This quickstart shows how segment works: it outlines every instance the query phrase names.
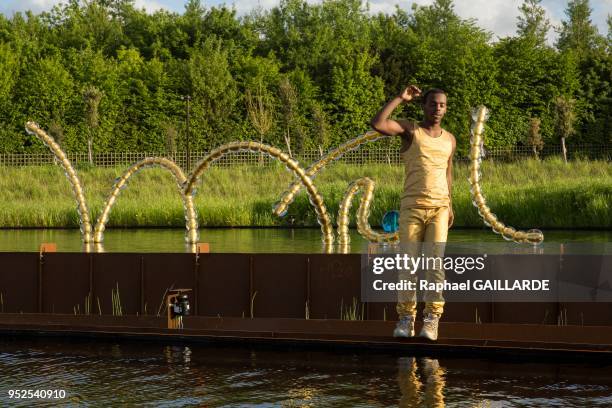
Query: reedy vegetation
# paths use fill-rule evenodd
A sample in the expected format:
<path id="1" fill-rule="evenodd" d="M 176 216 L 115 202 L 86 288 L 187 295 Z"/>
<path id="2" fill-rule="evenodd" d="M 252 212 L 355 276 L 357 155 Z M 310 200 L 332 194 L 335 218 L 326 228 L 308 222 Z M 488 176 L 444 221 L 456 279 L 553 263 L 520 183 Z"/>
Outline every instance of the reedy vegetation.
<path id="1" fill-rule="evenodd" d="M 559 158 L 538 161 L 531 159 L 513 163 L 497 163 L 486 160 L 483 164 L 483 189 L 493 211 L 505 222 L 515 227 L 566 228 L 612 228 L 612 165 L 602 161 L 572 161 L 566 164 Z M 201 226 L 288 226 L 292 217 L 296 226 L 317 226 L 315 214 L 304 192 L 300 193 L 284 218 L 275 218 L 271 212 L 272 205 L 293 179 L 283 166 L 270 167 L 238 166 L 230 168 L 213 168 L 203 176 L 195 201 Z M 78 227 L 74 200 L 61 169 L 56 166 L 4 168 L 0 175 L 0 227 Z M 184 227 L 184 215 L 177 187 L 169 173 L 158 169 L 148 169 L 136 175 L 122 193 L 111 213 L 109 227 Z M 377 182 L 370 218 L 371 225 L 378 225 L 385 211 L 398 208 L 403 179 L 403 168 L 399 166 L 379 165 L 359 166 L 336 163 L 321 171 L 315 181 L 334 220 L 341 200 L 350 182 L 366 175 Z M 79 172 L 93 217 L 97 217 L 114 180 L 124 170 L 84 167 Z M 466 165 L 458 162 L 455 166 L 453 196 L 457 227 L 478 227 L 483 225 L 470 199 Z M 355 201 L 352 212 L 358 207 Z"/>

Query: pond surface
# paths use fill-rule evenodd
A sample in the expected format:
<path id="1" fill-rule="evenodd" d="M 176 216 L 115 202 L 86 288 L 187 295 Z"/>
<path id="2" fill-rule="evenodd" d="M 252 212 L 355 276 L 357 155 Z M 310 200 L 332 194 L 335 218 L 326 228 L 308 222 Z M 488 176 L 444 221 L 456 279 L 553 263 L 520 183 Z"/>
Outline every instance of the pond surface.
<path id="1" fill-rule="evenodd" d="M 180 346 L 155 343 L 67 341 L 63 343 L 41 339 L 20 339 L 2 338 L 0 342 L 0 406 L 15 405 L 15 400 L 8 397 L 9 389 L 44 389 L 65 391 L 65 399 L 37 401 L 37 406 L 77 405 L 82 406 L 221 406 L 358 407 L 414 406 L 455 407 L 556 406 L 563 407 L 608 407 L 612 405 L 612 366 L 607 363 L 546 363 L 497 361 L 474 358 L 433 358 L 373 353 L 330 352 L 281 349 L 277 350 L 217 347 L 201 345 Z M 33 406 L 33 400 L 22 400 L 18 406 Z"/>
<path id="2" fill-rule="evenodd" d="M 611 361 L 572 363 L 561 362 L 549 363 L 525 361 L 514 362 L 475 358 L 442 358 L 366 352 L 327 352 L 282 348 L 272 349 L 150 343 L 72 340 L 63 338 L 12 338 L 4 336 L 0 338 L 0 406 L 146 406 L 167 407 L 184 406 L 247 407 L 292 406 L 309 407 L 412 407 L 416 406 L 455 407 L 557 406 L 562 407 L 612 407 L 612 365 Z M 210 243 L 212 252 L 321 252 L 320 229 L 201 229 L 201 241 Z M 112 252 L 185 252 L 182 229 L 141 229 L 137 230 L 108 230 L 105 235 L 105 250 Z M 56 242 L 60 251 L 81 251 L 79 230 L 0 230 L 0 251 L 37 251 L 40 242 Z M 612 241 L 611 231 L 544 231 L 548 243 L 570 242 L 605 243 Z M 499 236 L 484 230 L 451 230 L 448 242 L 465 243 L 504 242 Z M 11 390 L 43 390 L 65 391 L 65 399 L 15 400 L 8 397 Z M 362 252 L 366 242 L 352 230 L 353 252 Z"/>
<path id="3" fill-rule="evenodd" d="M 322 251 L 320 229 L 228 228 L 218 229 L 200 229 L 200 242 L 208 242 L 212 252 L 259 253 L 317 253 Z M 105 232 L 104 248 L 106 252 L 185 252 L 184 229 L 110 229 Z M 79 230 L 55 229 L 0 229 L 0 251 L 12 252 L 31 251 L 38 251 L 41 242 L 55 242 L 59 252 L 81 252 L 82 246 Z M 544 231 L 546 243 L 604 243 L 612 241 L 612 231 L 587 231 L 556 230 Z M 489 229 L 452 229 L 449 233 L 449 243 L 504 243 L 504 240 Z M 351 230 L 351 251 L 357 253 L 363 252 L 367 243 L 355 230 Z"/>

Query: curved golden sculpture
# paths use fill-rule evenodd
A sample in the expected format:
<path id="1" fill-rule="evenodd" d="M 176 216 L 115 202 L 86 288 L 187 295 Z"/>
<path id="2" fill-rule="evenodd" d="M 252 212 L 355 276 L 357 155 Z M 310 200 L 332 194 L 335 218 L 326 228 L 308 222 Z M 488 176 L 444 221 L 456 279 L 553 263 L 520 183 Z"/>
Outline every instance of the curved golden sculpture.
<path id="1" fill-rule="evenodd" d="M 83 186 L 75 170 L 61 148 L 52 137 L 39 127 L 36 123 L 29 121 L 25 127 L 27 132 L 39 138 L 52 152 L 63 168 L 66 176 L 71 184 L 74 196 L 77 202 L 77 210 L 79 217 L 80 229 L 83 243 L 87 245 L 92 242 L 92 230 L 89 211 L 86 203 L 86 199 L 83 192 Z"/>
<path id="2" fill-rule="evenodd" d="M 370 131 L 362 135 L 348 141 L 328 153 L 319 160 L 310 166 L 306 171 L 306 175 L 313 178 L 316 174 L 328 164 L 338 159 L 344 154 L 359 147 L 363 143 L 375 141 L 382 138 L 389 137 L 374 131 Z M 293 201 L 302 186 L 299 180 L 295 180 L 282 195 L 280 199 L 275 205 L 273 209 L 273 213 L 278 216 L 283 216 L 286 214 L 288 207 Z"/>
<path id="3" fill-rule="evenodd" d="M 488 117 L 488 109 L 484 106 L 480 106 L 473 111 L 472 116 L 473 123 L 471 130 L 470 151 L 469 155 L 470 163 L 468 180 L 471 186 L 470 191 L 473 204 L 478 210 L 479 215 L 482 217 L 486 225 L 491 227 L 494 232 L 502 235 L 504 239 L 514 241 L 520 243 L 539 243 L 543 241 L 544 237 L 542 232 L 538 230 L 518 231 L 498 220 L 487 205 L 480 183 L 481 177 L 480 168 L 480 164 L 483 153 L 483 142 L 484 124 Z"/>
<path id="4" fill-rule="evenodd" d="M 389 233 L 380 233 L 373 230 L 370 225 L 368 220 L 370 213 L 370 206 L 373 199 L 375 183 L 372 179 L 365 177 L 352 182 L 346 191 L 340 206 L 338 216 L 338 232 L 341 251 L 350 245 L 349 226 L 349 213 L 353 197 L 361 188 L 363 191 L 358 209 L 357 218 L 357 228 L 359 233 L 370 242 L 395 242 L 399 240 L 399 232 Z"/>
<path id="5" fill-rule="evenodd" d="M 311 178 L 328 164 L 364 143 L 373 141 L 387 136 L 371 131 L 348 141 L 330 152 L 305 170 L 296 161 L 278 148 L 254 141 L 232 142 L 218 147 L 197 163 L 193 172 L 186 177 L 181 169 L 171 160 L 158 157 L 146 158 L 134 164 L 117 179 L 98 219 L 93 234 L 88 210 L 81 183 L 74 169 L 57 143 L 45 132 L 33 122 L 27 122 L 26 130 L 43 141 L 61 163 L 70 182 L 77 202 L 83 242 L 87 245 L 93 241 L 97 244 L 96 248 L 102 251 L 103 234 L 111 210 L 118 196 L 131 176 L 143 168 L 150 166 L 159 166 L 168 170 L 173 174 L 183 201 L 186 223 L 186 241 L 190 244 L 193 252 L 198 239 L 198 223 L 193 198 L 195 194 L 195 184 L 212 163 L 230 152 L 245 151 L 265 153 L 284 163 L 286 167 L 298 177 L 283 194 L 274 208 L 274 213 L 279 216 L 284 215 L 300 189 L 305 186 L 309 196 L 310 203 L 314 206 L 321 229 L 326 252 L 330 252 L 334 241 L 333 228 L 324 202 Z M 482 106 L 473 111 L 472 119 L 469 178 L 472 200 L 484 222 L 505 239 L 520 242 L 538 243 L 543 241 L 543 234 L 540 230 L 518 231 L 502 223 L 490 210 L 486 203 L 480 184 L 480 165 L 483 149 L 483 131 L 488 112 L 486 107 Z M 356 180 L 349 186 L 340 205 L 338 216 L 338 232 L 341 252 L 348 252 L 350 243 L 349 230 L 349 213 L 355 194 L 361 189 L 363 193 L 360 202 L 357 217 L 357 227 L 360 234 L 370 242 L 394 242 L 398 240 L 398 233 L 379 233 L 373 230 L 369 224 L 368 220 L 375 182 L 367 177 Z"/>
<path id="6" fill-rule="evenodd" d="M 244 141 L 242 142 L 231 142 L 221 146 L 213 150 L 205 157 L 197 163 L 185 184 L 184 191 L 185 195 L 191 195 L 199 178 L 208 168 L 212 163 L 230 152 L 244 151 L 259 152 L 265 153 L 274 158 L 284 163 L 287 168 L 297 176 L 308 191 L 310 202 L 315 208 L 317 219 L 321 227 L 323 238 L 323 242 L 326 246 L 328 252 L 334 240 L 332 225 L 327 210 L 321 197 L 311 179 L 297 161 L 292 158 L 278 148 L 261 143 L 252 141 Z"/>
<path id="7" fill-rule="evenodd" d="M 183 203 L 186 223 L 186 242 L 190 244 L 195 244 L 198 240 L 198 226 L 197 217 L 193 202 L 193 196 L 184 194 L 183 188 L 186 178 L 181 168 L 169 159 L 161 157 L 150 157 L 139 161 L 131 166 L 115 181 L 102 212 L 99 216 L 96 223 L 94 231 L 93 239 L 95 243 L 99 243 L 103 242 L 103 234 L 112 208 L 121 191 L 126 187 L 129 179 L 135 174 L 144 168 L 156 166 L 169 170 L 174 177 Z"/>

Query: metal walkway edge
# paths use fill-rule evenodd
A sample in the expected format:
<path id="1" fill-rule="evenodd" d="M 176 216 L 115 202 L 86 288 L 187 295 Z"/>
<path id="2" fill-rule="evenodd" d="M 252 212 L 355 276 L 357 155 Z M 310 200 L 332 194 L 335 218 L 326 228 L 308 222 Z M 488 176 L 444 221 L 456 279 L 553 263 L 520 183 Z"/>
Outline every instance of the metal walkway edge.
<path id="1" fill-rule="evenodd" d="M 395 322 L 386 321 L 352 321 L 320 319 L 307 320 L 301 319 L 259 318 L 185 317 L 185 329 L 166 329 L 166 318 L 149 316 L 118 316 L 27 314 L 4 314 L 0 315 L 0 334 L 22 336 L 49 336 L 67 338 L 132 339 L 147 341 L 198 342 L 212 343 L 286 345 L 311 347 L 372 349 L 434 353 L 481 354 L 509 354 L 517 356 L 566 357 L 588 356 L 612 360 L 612 326 L 564 326 L 521 324 L 485 324 L 440 322 L 440 340 L 433 342 L 420 338 L 396 339 L 391 336 Z"/>

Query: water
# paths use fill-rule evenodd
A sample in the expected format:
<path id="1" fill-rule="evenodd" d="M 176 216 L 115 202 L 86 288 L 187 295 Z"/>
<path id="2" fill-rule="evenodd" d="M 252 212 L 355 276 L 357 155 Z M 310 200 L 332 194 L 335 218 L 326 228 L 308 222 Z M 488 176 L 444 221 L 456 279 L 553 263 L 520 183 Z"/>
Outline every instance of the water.
<path id="1" fill-rule="evenodd" d="M 353 353 L 345 352 L 304 351 L 289 348 L 273 349 L 227 348 L 199 345 L 176 345 L 153 343 L 87 341 L 53 338 L 32 339 L 0 337 L 0 406 L 56 406 L 60 405 L 107 406 L 279 406 L 328 407 L 439 406 L 460 407 L 467 406 L 490 407 L 521 406 L 612 407 L 612 363 L 540 363 L 524 361 L 514 362 L 474 358 L 429 358 L 366 352 Z M 213 252 L 321 252 L 320 231 L 316 229 L 201 229 L 201 241 L 210 243 Z M 106 251 L 161 252 L 184 252 L 183 229 L 141 229 L 137 230 L 108 230 L 105 235 Z M 0 251 L 37 251 L 40 242 L 56 242 L 60 251 L 81 251 L 79 230 L 0 230 Z M 547 242 L 611 242 L 611 231 L 545 231 Z M 449 242 L 504 242 L 500 237 L 487 230 L 450 230 Z M 57 400 L 22 400 L 17 403 L 9 397 L 9 390 L 65 390 L 66 398 Z M 366 242 L 352 230 L 353 252 L 361 252 Z"/>
<path id="2" fill-rule="evenodd" d="M 612 366 L 605 363 L 549 363 L 515 362 L 459 358 L 432 358 L 385 354 L 340 352 L 227 348 L 199 345 L 185 346 L 129 342 L 122 343 L 75 341 L 54 344 L 42 339 L 35 340 L 2 338 L 0 343 L 0 406 L 15 403 L 7 397 L 10 389 L 42 389 L 65 390 L 66 399 L 40 402 L 42 406 L 57 406 L 59 402 L 89 406 L 141 405 L 166 407 L 177 406 L 339 406 L 407 406 L 474 406 L 485 407 L 518 406 L 609 407 L 612 403 Z M 31 401 L 22 402 L 22 406 L 33 406 Z"/>
<path id="3" fill-rule="evenodd" d="M 209 242 L 212 252 L 258 253 L 264 252 L 273 253 L 321 253 L 321 231 L 317 229 L 274 229 L 220 228 L 218 229 L 200 229 L 200 242 Z M 184 229 L 110 229 L 105 232 L 104 250 L 108 252 L 185 252 Z M 25 251 L 38 251 L 41 242 L 56 242 L 60 252 L 78 252 L 82 250 L 81 238 L 78 230 L 52 229 L 34 229 L 28 230 L 6 229 L 0 231 L 0 251 L 14 252 Z M 612 242 L 612 231 L 585 231 L 557 230 L 555 231 L 545 231 L 545 243 L 576 242 Z M 491 242 L 504 243 L 504 240 L 489 229 L 473 230 L 452 229 L 449 233 L 449 242 Z M 351 251 L 357 253 L 363 251 L 367 243 L 355 230 L 351 230 Z"/>

